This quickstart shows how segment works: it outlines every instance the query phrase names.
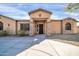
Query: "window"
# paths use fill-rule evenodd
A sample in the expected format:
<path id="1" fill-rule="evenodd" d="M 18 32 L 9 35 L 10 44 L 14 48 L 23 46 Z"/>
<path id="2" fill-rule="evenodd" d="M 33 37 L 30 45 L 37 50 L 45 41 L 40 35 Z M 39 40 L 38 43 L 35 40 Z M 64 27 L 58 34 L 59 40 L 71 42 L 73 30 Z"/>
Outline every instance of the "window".
<path id="1" fill-rule="evenodd" d="M 71 30 L 71 24 L 69 23 L 68 22 L 65 26 L 66 31 L 67 30 Z"/>
<path id="2" fill-rule="evenodd" d="M 29 31 L 29 24 L 20 24 L 20 30 Z"/>
<path id="3" fill-rule="evenodd" d="M 0 30 L 3 30 L 3 24 L 4 23 L 0 22 Z"/>

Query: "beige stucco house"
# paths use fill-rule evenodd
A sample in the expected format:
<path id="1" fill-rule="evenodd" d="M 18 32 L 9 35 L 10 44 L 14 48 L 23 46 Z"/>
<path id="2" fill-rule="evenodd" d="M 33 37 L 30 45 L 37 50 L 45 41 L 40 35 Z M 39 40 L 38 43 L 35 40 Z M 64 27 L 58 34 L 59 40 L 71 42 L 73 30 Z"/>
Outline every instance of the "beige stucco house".
<path id="1" fill-rule="evenodd" d="M 30 17 L 30 19 L 26 20 L 15 20 L 11 18 L 4 16 L 1 15 L 0 18 L 0 30 L 8 30 L 9 32 L 9 34 L 15 34 L 13 35 L 18 34 L 19 29 L 20 30 L 23 30 L 28 31 L 29 36 L 30 35 L 43 34 L 47 35 L 56 34 L 73 34 L 77 33 L 77 27 L 76 23 L 77 23 L 75 19 L 71 18 L 70 17 L 59 20 L 52 19 L 50 18 L 52 14 L 53 15 L 54 14 L 49 11 L 42 9 L 38 9 L 33 11 L 32 11 L 28 13 Z"/>

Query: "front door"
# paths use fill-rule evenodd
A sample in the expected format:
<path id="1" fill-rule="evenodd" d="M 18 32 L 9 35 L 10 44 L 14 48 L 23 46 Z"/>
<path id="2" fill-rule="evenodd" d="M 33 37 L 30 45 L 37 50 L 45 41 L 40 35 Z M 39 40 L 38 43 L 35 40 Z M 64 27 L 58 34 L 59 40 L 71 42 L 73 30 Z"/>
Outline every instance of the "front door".
<path id="1" fill-rule="evenodd" d="M 43 34 L 43 24 L 39 24 L 39 34 Z"/>

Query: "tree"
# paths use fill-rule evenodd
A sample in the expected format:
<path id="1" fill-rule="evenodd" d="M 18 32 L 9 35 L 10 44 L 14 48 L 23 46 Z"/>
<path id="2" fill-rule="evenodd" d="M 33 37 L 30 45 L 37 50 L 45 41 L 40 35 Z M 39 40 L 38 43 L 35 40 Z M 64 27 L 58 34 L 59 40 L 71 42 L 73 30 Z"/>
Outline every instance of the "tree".
<path id="1" fill-rule="evenodd" d="M 79 3 L 72 3 L 68 4 L 68 6 L 64 9 L 67 11 L 71 12 L 75 12 L 79 11 Z"/>
<path id="2" fill-rule="evenodd" d="M 65 9 L 65 11 L 71 12 L 75 12 L 79 13 L 79 3 L 70 3 L 70 5 L 69 3 Z M 79 22 L 78 20 L 77 22 Z"/>

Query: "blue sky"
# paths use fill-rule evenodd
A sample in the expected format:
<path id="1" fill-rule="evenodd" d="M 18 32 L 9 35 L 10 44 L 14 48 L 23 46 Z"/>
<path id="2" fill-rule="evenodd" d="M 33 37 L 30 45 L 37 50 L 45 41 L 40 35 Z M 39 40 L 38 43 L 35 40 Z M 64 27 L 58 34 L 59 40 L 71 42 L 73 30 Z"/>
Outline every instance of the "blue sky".
<path id="1" fill-rule="evenodd" d="M 44 3 L 45 4 L 41 3 L 0 3 L 0 14 L 3 15 L 16 19 L 29 19 L 29 17 L 28 12 L 29 12 L 36 9 L 41 8 L 45 9 L 52 12 L 53 14 L 51 16 L 52 19 L 62 19 L 66 17 L 72 17 L 78 20 L 79 18 L 79 13 L 71 12 L 73 13 L 71 13 L 64 11 L 65 7 L 69 4 L 65 3 L 46 3 L 48 4 Z"/>

